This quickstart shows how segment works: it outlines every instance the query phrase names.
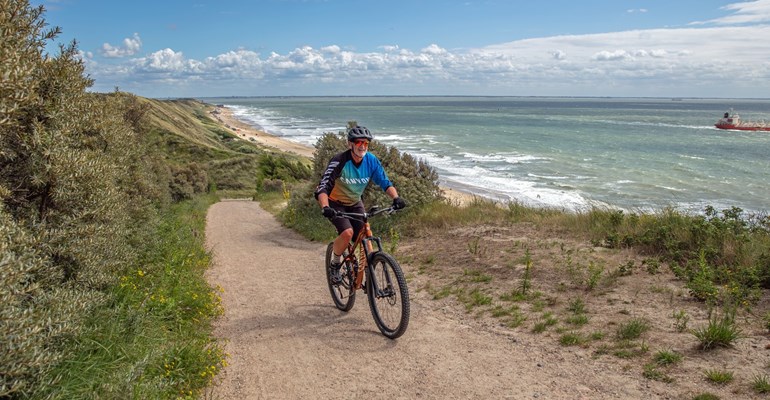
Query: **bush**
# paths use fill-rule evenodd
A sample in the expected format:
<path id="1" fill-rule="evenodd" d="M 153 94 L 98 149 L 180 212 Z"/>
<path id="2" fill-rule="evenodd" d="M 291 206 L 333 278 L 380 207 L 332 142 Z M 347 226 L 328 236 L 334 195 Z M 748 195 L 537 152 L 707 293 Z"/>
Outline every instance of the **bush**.
<path id="1" fill-rule="evenodd" d="M 117 93 L 102 95 L 85 92 L 92 82 L 86 75 L 75 45 L 62 46 L 57 56 L 43 55 L 45 44 L 56 36 L 58 29 L 44 30 L 43 7 L 33 8 L 25 0 L 0 0 L 0 58 L 0 189 L 1 272 L 0 277 L 0 356 L 3 368 L 0 372 L 0 396 L 26 397 L 41 387 L 51 386 L 56 378 L 46 376 L 50 363 L 64 358 L 68 341 L 80 332 L 87 314 L 106 299 L 105 292 L 116 280 L 116 271 L 135 260 L 136 252 L 133 246 L 143 242 L 151 231 L 157 205 L 164 200 L 158 183 L 157 164 L 149 160 L 134 128 L 142 120 L 142 109 L 137 107 L 132 97 Z"/>

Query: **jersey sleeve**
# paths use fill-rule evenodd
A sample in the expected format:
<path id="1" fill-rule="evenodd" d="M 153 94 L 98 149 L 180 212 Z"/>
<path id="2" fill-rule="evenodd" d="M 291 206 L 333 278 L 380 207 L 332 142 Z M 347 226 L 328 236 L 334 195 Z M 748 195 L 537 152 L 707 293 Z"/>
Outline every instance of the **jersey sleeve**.
<path id="1" fill-rule="evenodd" d="M 385 192 L 389 187 L 393 186 L 392 182 L 388 178 L 378 158 L 371 153 L 367 153 L 367 156 L 371 156 L 372 161 L 372 180 Z"/>
<path id="2" fill-rule="evenodd" d="M 328 164 L 314 193 L 316 200 L 321 193 L 330 194 L 334 186 L 336 180 L 339 176 L 344 165 L 342 153 L 334 156 Z"/>

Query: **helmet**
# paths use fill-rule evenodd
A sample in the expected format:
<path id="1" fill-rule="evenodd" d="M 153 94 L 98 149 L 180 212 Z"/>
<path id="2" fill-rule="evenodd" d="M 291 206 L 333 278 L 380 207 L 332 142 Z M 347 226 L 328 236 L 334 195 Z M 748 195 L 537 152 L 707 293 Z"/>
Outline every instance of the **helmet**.
<path id="1" fill-rule="evenodd" d="M 373 136 L 367 128 L 361 126 L 357 126 L 352 128 L 348 129 L 347 134 L 347 140 L 352 142 L 353 141 L 361 139 L 365 139 L 369 141 L 373 140 Z"/>

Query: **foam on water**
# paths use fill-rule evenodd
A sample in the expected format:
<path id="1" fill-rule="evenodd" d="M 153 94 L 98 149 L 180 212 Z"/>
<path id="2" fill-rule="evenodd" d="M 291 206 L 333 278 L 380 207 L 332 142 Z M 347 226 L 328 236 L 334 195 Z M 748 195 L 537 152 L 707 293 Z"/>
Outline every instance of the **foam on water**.
<path id="1" fill-rule="evenodd" d="M 770 167 L 766 149 L 770 147 L 770 135 L 719 131 L 710 124 L 724 113 L 724 103 L 718 100 L 685 100 L 673 104 L 663 99 L 464 98 L 246 98 L 215 100 L 232 108 L 235 117 L 277 136 L 311 146 L 325 133 L 345 130 L 339 122 L 354 119 L 372 129 L 377 139 L 425 161 L 438 170 L 442 184 L 500 200 L 511 200 L 531 205 L 577 210 L 606 205 L 629 210 L 656 209 L 672 206 L 691 211 L 710 205 L 717 207 L 737 206 L 747 210 L 766 210 L 770 208 L 770 190 L 765 183 Z M 762 111 L 770 108 L 770 101 L 741 100 L 729 102 L 738 109 Z"/>

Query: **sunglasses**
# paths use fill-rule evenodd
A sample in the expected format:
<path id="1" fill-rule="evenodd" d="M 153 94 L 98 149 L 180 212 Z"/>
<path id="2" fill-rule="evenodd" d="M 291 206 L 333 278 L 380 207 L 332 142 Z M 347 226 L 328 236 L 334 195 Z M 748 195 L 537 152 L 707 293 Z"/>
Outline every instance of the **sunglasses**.
<path id="1" fill-rule="evenodd" d="M 359 140 L 352 141 L 356 147 L 366 147 L 368 148 L 369 143 L 368 141 L 363 139 L 359 139 Z"/>

